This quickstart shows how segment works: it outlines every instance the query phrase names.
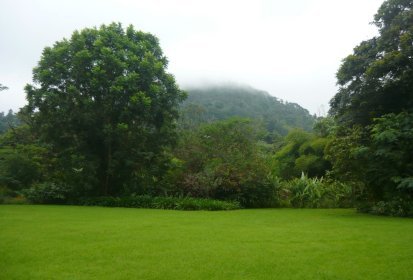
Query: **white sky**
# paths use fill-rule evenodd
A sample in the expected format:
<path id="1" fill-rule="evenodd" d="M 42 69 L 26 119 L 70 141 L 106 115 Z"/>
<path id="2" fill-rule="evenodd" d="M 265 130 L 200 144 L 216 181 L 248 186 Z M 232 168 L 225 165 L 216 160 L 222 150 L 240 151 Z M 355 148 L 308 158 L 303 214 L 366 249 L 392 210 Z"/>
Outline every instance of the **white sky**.
<path id="1" fill-rule="evenodd" d="M 73 0 L 69 1 L 43 0 L 0 0 L 0 83 L 10 88 L 0 93 L 0 111 L 15 110 L 25 104 L 24 85 L 31 82 L 32 69 L 37 63 L 44 47 L 52 45 L 64 37 L 68 38 L 74 30 L 120 21 L 125 27 L 131 23 L 138 29 L 156 35 L 160 40 L 161 46 L 169 61 L 169 70 L 183 87 L 206 83 L 229 82 L 245 84 L 265 91 L 284 100 L 298 103 L 312 113 L 320 114 L 328 110 L 328 101 L 337 92 L 335 74 L 343 58 L 347 56 L 358 43 L 375 35 L 377 29 L 369 24 L 383 0 L 297 0 L 293 1 L 279 0 L 208 0 L 201 1 L 179 0 Z"/>

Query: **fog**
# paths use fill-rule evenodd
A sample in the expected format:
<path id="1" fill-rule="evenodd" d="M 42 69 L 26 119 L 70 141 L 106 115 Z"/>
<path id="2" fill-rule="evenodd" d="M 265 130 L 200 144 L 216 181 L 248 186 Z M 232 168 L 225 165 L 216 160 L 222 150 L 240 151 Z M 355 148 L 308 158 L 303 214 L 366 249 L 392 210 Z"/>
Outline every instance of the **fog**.
<path id="1" fill-rule="evenodd" d="M 382 0 L 299 0 L 295 1 L 261 0 L 240 1 L 230 0 L 189 1 L 145 0 L 141 1 L 123 0 L 60 1 L 44 0 L 35 1 L 1 0 L 0 5 L 1 14 L 0 21 L 0 83 L 10 88 L 0 93 L 0 111 L 16 110 L 25 104 L 24 85 L 31 82 L 31 72 L 40 58 L 43 48 L 65 37 L 69 37 L 74 30 L 120 21 L 125 27 L 131 23 L 138 29 L 156 35 L 169 62 L 168 71 L 174 74 L 179 84 L 185 88 L 207 84 L 226 83 L 245 84 L 267 92 L 281 99 L 300 104 L 312 113 L 323 114 L 328 108 L 328 102 L 337 91 L 335 74 L 343 58 L 350 54 L 357 44 L 375 35 L 377 30 L 370 23 Z"/>

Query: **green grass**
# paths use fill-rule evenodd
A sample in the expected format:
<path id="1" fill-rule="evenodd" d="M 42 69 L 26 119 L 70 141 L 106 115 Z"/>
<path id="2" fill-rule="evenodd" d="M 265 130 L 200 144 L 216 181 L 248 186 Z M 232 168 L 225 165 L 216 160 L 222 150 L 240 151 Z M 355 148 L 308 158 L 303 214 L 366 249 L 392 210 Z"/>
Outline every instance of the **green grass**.
<path id="1" fill-rule="evenodd" d="M 178 279 L 373 279 L 413 279 L 413 219 L 383 217 L 358 214 L 351 210 L 280 209 L 262 210 L 245 210 L 218 212 L 189 212 L 162 210 L 60 206 L 0 205 L 0 279 Z"/>

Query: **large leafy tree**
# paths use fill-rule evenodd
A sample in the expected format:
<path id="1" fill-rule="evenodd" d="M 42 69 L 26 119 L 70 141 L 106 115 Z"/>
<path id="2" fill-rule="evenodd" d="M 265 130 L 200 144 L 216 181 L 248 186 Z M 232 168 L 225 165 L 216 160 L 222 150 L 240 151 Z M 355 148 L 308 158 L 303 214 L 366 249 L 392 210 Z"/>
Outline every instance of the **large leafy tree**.
<path id="1" fill-rule="evenodd" d="M 172 143 L 175 137 L 174 124 L 177 117 L 177 107 L 186 95 L 178 87 L 172 75 L 166 72 L 167 60 L 163 54 L 156 37 L 150 34 L 137 31 L 131 25 L 125 29 L 117 22 L 97 28 L 89 28 L 74 32 L 70 39 L 64 39 L 55 43 L 53 47 L 46 47 L 38 64 L 33 71 L 34 84 L 26 86 L 28 104 L 23 110 L 26 119 L 39 134 L 42 140 L 50 144 L 59 157 L 62 177 L 67 179 L 74 175 L 84 174 L 77 183 L 94 193 L 106 195 L 119 193 L 126 189 L 131 190 L 138 188 L 141 183 L 159 175 L 163 150 Z"/>
<path id="2" fill-rule="evenodd" d="M 373 23 L 379 28 L 379 35 L 358 45 L 352 54 L 345 58 L 337 74 L 337 78 L 340 89 L 331 101 L 331 112 L 341 123 L 366 125 L 372 123 L 373 118 L 390 113 L 398 113 L 403 110 L 412 110 L 413 104 L 413 0 L 388 0 L 382 4 L 374 18 Z"/>
<path id="3" fill-rule="evenodd" d="M 374 24 L 379 28 L 379 35 L 369 40 L 363 42 L 354 49 L 354 53 L 345 58 L 337 74 L 338 83 L 340 87 L 338 92 L 331 101 L 331 113 L 337 122 L 338 126 L 335 139 L 328 148 L 328 158 L 332 161 L 334 170 L 337 176 L 364 183 L 367 188 L 369 197 L 374 200 L 382 199 L 391 200 L 396 197 L 409 198 L 413 194 L 412 179 L 413 175 L 411 167 L 412 153 L 410 141 L 412 136 L 413 82 L 413 0 L 387 0 L 382 4 L 374 18 Z"/>

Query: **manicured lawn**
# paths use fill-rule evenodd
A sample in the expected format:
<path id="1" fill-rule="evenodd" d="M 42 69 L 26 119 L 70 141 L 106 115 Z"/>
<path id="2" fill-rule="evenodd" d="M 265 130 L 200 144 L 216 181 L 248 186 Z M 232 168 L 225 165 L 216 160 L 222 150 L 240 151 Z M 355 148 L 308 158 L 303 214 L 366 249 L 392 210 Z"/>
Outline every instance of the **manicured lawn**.
<path id="1" fill-rule="evenodd" d="M 64 206 L 0 205 L 0 279 L 241 279 L 413 279 L 413 219 L 380 217 L 358 214 L 351 210 L 302 210 L 296 209 L 244 210 L 221 212 L 190 212 L 157 210 Z"/>

